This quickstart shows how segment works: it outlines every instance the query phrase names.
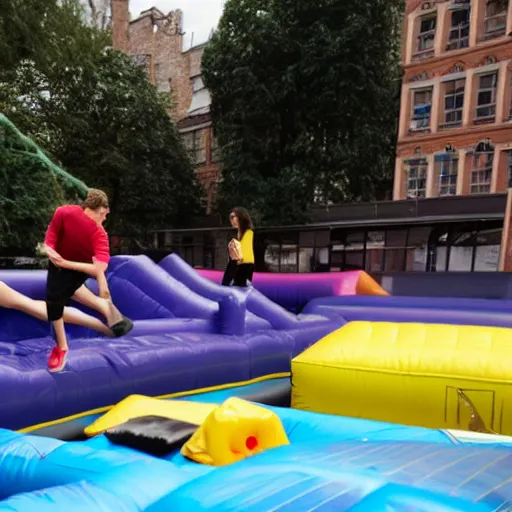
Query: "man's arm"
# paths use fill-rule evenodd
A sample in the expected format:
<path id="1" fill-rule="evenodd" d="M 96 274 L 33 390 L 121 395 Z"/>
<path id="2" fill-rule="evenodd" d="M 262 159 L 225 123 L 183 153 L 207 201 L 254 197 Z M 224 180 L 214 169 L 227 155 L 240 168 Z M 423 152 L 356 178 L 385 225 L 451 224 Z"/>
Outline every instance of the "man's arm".
<path id="1" fill-rule="evenodd" d="M 75 270 L 84 273 L 89 274 L 97 280 L 99 293 L 100 296 L 105 299 L 110 299 L 110 293 L 105 273 L 108 267 L 107 263 L 93 259 L 94 263 L 90 264 L 66 261 L 64 268 Z"/>
<path id="2" fill-rule="evenodd" d="M 95 261 L 91 264 L 79 262 L 76 262 L 64 259 L 62 256 L 49 246 L 45 247 L 47 255 L 52 262 L 58 267 L 78 271 L 89 275 L 96 278 L 98 274 L 106 272 L 107 264 L 101 262 Z"/>
<path id="3" fill-rule="evenodd" d="M 62 212 L 61 208 L 57 208 L 49 225 L 46 232 L 44 244 L 52 249 L 57 250 L 57 243 L 59 239 L 62 227 Z"/>
<path id="4" fill-rule="evenodd" d="M 60 267 L 73 270 L 87 274 L 98 279 L 98 275 L 105 272 L 108 265 L 101 262 L 91 264 L 87 263 L 75 262 L 67 260 L 64 260 L 64 264 Z"/>
<path id="5" fill-rule="evenodd" d="M 110 259 L 110 250 L 108 236 L 102 226 L 97 231 L 93 239 L 94 253 L 93 261 L 95 266 L 97 267 L 99 271 L 96 277 L 98 283 L 99 293 L 102 298 L 107 299 L 111 298 L 107 280 L 105 275 L 107 270 Z"/>

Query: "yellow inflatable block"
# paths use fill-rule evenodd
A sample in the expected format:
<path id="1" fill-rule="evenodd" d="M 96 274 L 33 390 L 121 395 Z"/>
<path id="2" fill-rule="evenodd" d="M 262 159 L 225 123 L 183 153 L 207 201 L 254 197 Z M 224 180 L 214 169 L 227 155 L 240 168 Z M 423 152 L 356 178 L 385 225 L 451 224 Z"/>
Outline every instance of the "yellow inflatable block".
<path id="1" fill-rule="evenodd" d="M 137 395 L 131 395 L 120 402 L 109 411 L 86 428 L 84 432 L 89 437 L 101 434 L 112 427 L 123 424 L 131 419 L 147 416 L 159 416 L 165 418 L 173 419 L 190 423 L 200 425 L 217 405 L 212 404 L 182 401 L 170 401 Z"/>
<path id="2" fill-rule="evenodd" d="M 271 411 L 238 398 L 232 397 L 216 408 L 209 414 L 205 421 L 182 448 L 181 453 L 186 457 L 199 463 L 216 466 L 222 466 L 236 462 L 268 449 L 287 444 L 289 442 L 279 417 Z"/>
<path id="3" fill-rule="evenodd" d="M 312 411 L 436 428 L 497 433 L 512 436 L 512 329 L 485 327 L 366 322 L 353 322 L 332 333 L 292 360 L 292 407 Z"/>

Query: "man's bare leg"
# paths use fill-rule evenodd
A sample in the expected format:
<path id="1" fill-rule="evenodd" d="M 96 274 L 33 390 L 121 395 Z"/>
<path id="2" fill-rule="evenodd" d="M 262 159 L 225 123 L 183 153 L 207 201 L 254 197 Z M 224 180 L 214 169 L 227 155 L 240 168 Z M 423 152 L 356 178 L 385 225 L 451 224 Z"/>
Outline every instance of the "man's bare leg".
<path id="1" fill-rule="evenodd" d="M 96 331 L 112 338 L 113 334 L 111 329 L 104 323 L 100 320 L 85 313 L 75 308 L 67 307 L 64 310 L 64 322 L 67 323 L 83 326 Z M 45 306 L 45 302 L 41 302 L 42 305 Z"/>
<path id="2" fill-rule="evenodd" d="M 48 361 L 48 370 L 53 373 L 62 371 L 66 365 L 67 355 L 69 349 L 65 329 L 63 317 L 51 321 L 53 328 L 56 345 L 51 352 Z M 51 305 L 52 309 L 52 313 L 48 312 L 48 317 L 51 318 L 51 314 L 58 314 L 61 305 L 53 302 Z M 62 314 L 64 309 L 62 308 Z"/>
<path id="3" fill-rule="evenodd" d="M 53 322 L 52 323 L 54 331 L 56 343 L 61 350 L 66 351 L 68 350 L 68 346 L 67 339 L 65 331 L 64 322 L 63 318 L 62 318 Z"/>
<path id="4" fill-rule="evenodd" d="M 97 296 L 84 285 L 77 290 L 73 296 L 73 299 L 82 304 L 101 313 L 106 319 L 109 326 L 111 326 L 123 320 L 123 316 L 122 315 L 112 302 L 110 298 L 108 299 Z"/>
<path id="5" fill-rule="evenodd" d="M 32 299 L 14 290 L 1 281 L 0 283 L 0 307 L 19 310 L 42 321 L 47 321 L 47 307 L 44 301 Z M 64 312 L 64 322 L 82 326 L 92 329 L 108 336 L 112 336 L 113 334 L 110 328 L 98 319 L 91 316 L 77 309 L 65 307 Z"/>

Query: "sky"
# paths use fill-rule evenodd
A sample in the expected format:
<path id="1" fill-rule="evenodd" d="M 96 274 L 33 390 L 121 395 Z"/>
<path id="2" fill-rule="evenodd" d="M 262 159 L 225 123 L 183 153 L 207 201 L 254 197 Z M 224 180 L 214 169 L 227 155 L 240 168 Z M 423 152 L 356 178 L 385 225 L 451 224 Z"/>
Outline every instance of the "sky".
<path id="1" fill-rule="evenodd" d="M 133 20 L 143 11 L 153 7 L 157 8 L 166 14 L 170 11 L 176 9 L 181 9 L 183 13 L 183 22 L 185 34 L 184 39 L 184 47 L 187 48 L 191 46 L 193 32 L 193 44 L 196 45 L 206 41 L 212 29 L 216 27 L 222 13 L 222 6 L 225 0 L 130 0 L 130 10 Z"/>

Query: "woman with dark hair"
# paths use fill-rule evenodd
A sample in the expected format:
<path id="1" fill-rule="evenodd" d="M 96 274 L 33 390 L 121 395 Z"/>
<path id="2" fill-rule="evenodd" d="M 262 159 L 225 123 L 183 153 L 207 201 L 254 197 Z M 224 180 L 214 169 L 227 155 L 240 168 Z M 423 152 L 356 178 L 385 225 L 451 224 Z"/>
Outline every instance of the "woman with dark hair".
<path id="1" fill-rule="evenodd" d="M 246 287 L 252 281 L 254 269 L 254 257 L 253 240 L 254 236 L 253 229 L 253 222 L 247 210 L 240 207 L 235 207 L 230 214 L 230 221 L 233 228 L 237 229 L 237 238 L 231 240 L 228 246 L 229 260 L 223 279 L 222 284 L 225 286 L 235 285 L 233 286 Z"/>

